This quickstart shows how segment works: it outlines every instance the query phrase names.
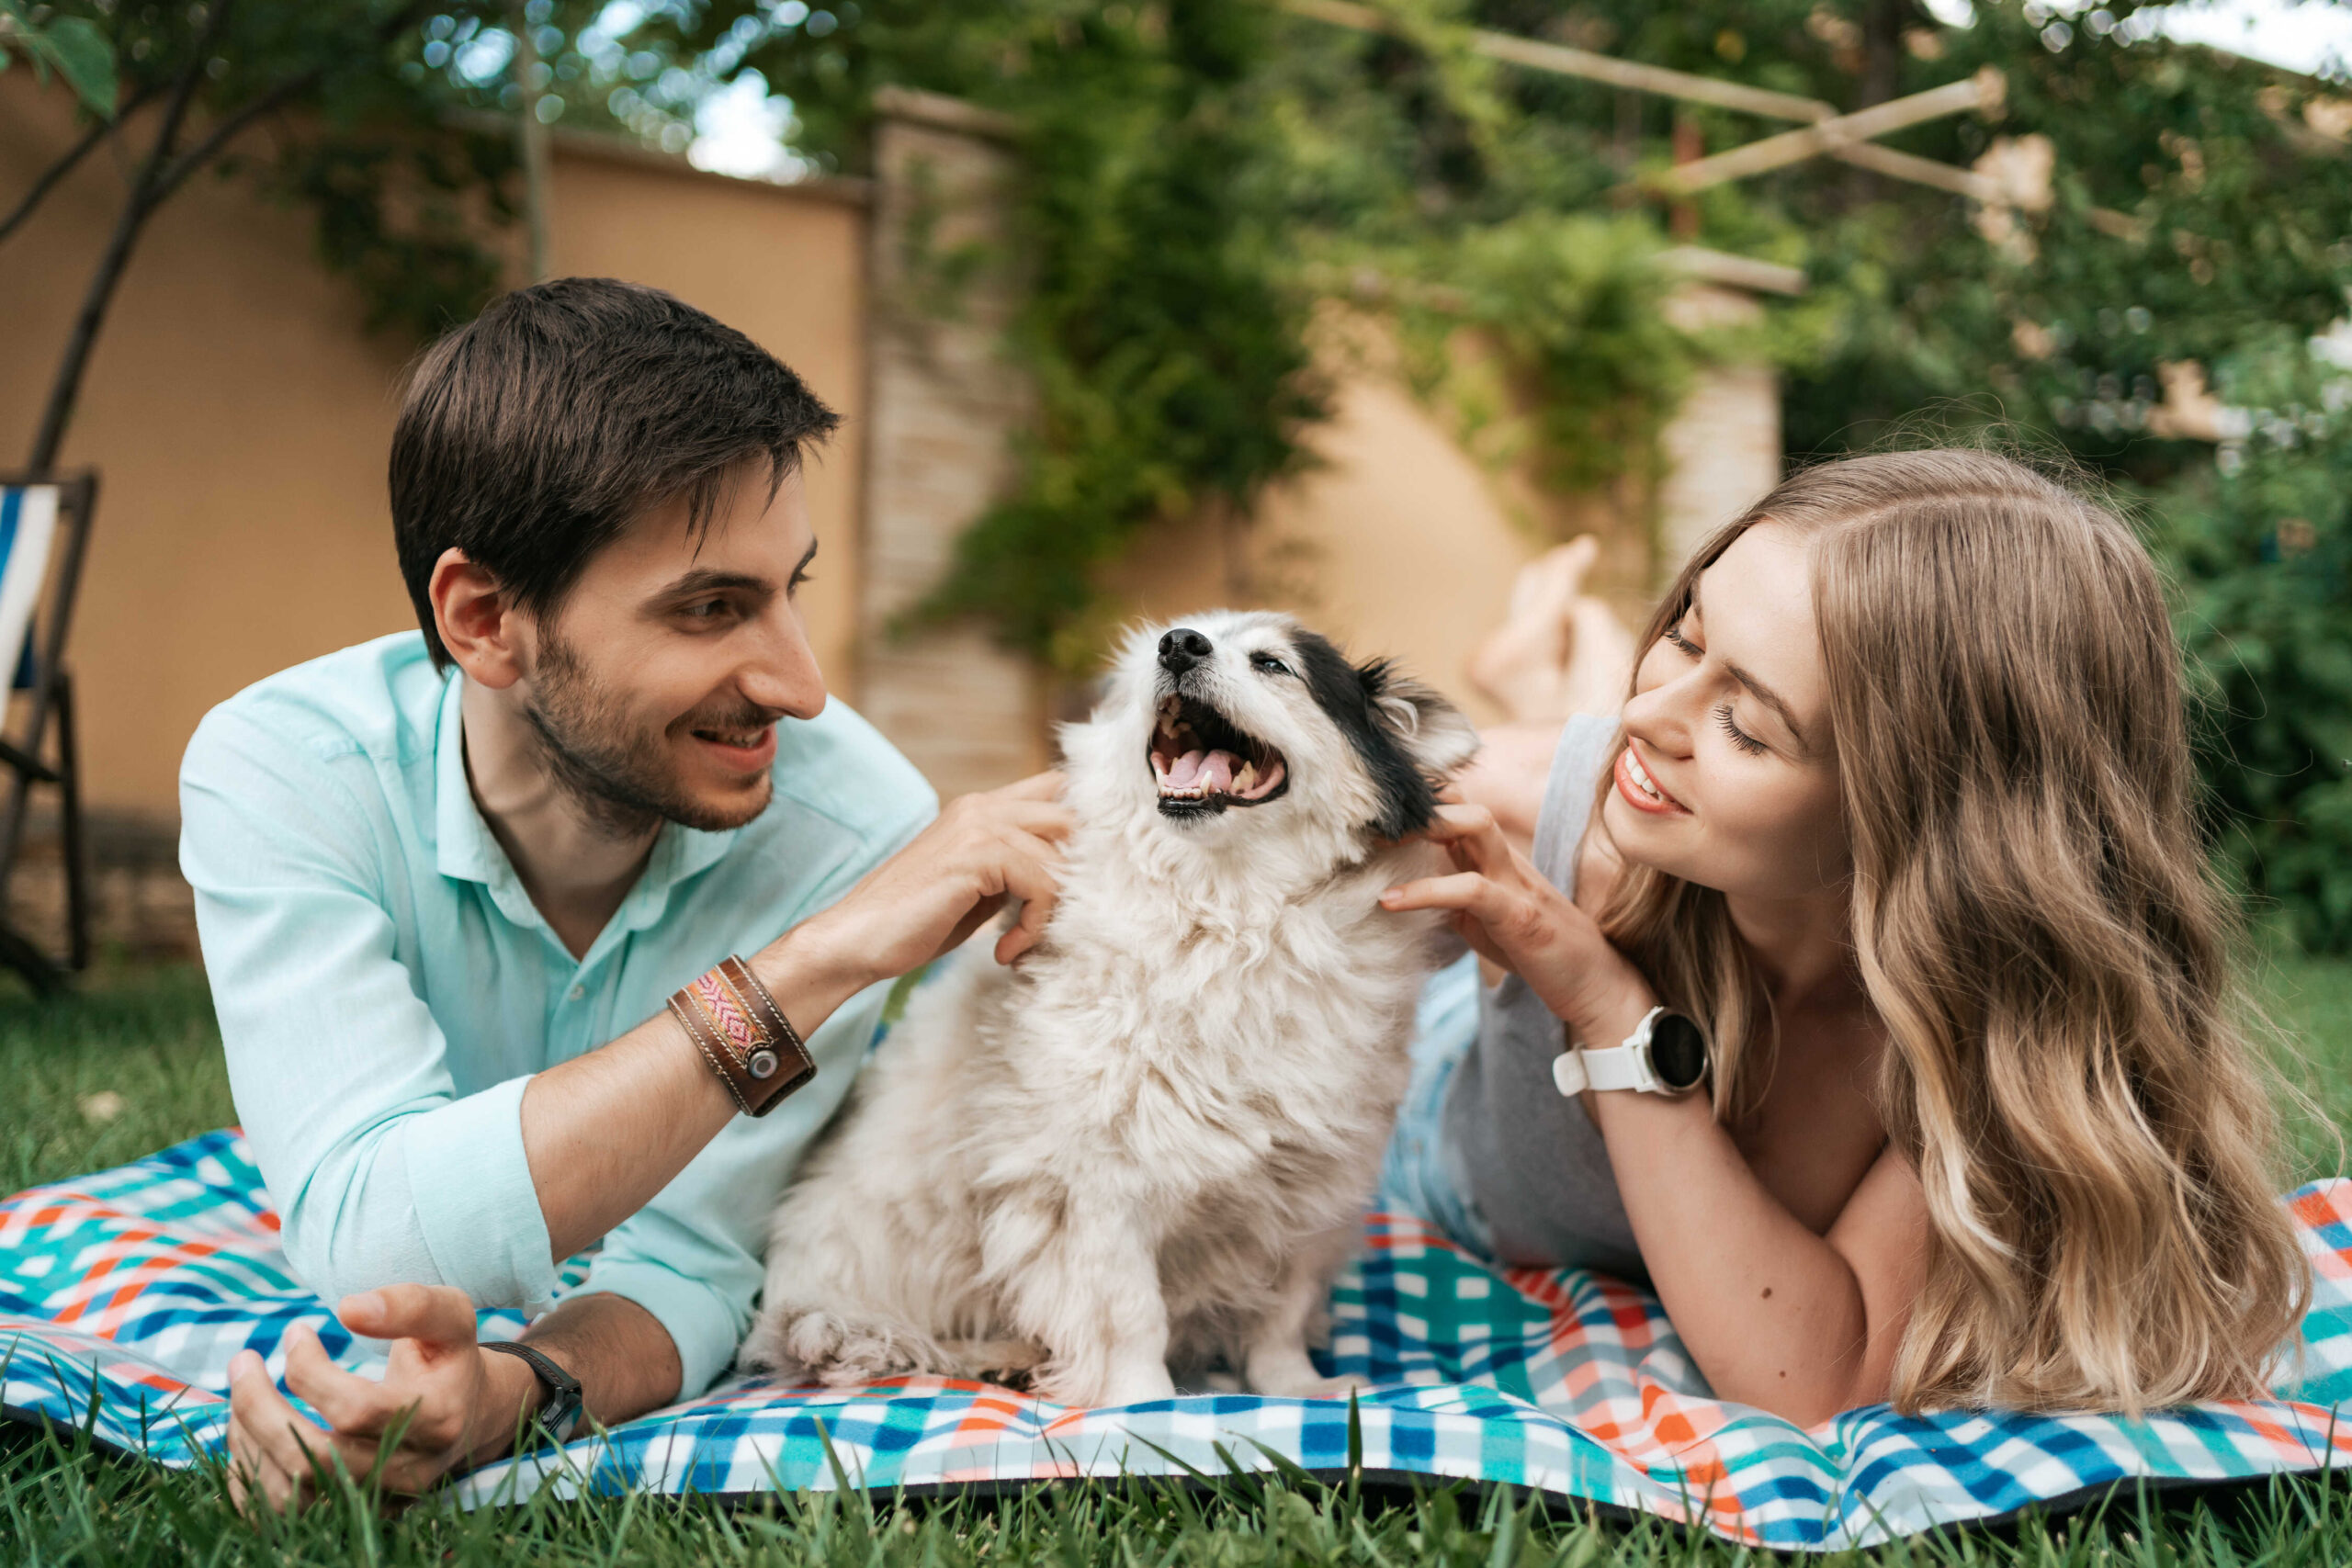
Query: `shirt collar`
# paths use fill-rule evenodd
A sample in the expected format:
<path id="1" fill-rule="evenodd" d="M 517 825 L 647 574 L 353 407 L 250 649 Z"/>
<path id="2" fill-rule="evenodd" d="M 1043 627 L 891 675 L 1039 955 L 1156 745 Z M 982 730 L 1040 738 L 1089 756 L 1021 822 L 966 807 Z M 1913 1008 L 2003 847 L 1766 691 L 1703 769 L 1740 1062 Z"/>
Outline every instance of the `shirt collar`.
<path id="1" fill-rule="evenodd" d="M 499 908 L 518 926 L 548 930 L 523 887 L 503 846 L 497 842 L 471 794 L 465 760 L 462 716 L 463 673 L 453 668 L 447 679 L 435 723 L 435 868 L 442 875 L 483 885 Z M 742 829 L 705 831 L 665 821 L 639 877 L 582 963 L 591 962 L 614 940 L 653 924 L 664 913 L 673 888 L 723 859 Z"/>

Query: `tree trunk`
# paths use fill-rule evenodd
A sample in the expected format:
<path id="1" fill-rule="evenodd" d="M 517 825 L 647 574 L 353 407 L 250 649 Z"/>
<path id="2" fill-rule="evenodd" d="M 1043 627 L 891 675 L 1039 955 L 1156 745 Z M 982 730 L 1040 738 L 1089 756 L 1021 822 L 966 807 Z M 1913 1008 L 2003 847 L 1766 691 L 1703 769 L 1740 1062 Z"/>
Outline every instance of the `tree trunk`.
<path id="1" fill-rule="evenodd" d="M 62 358 L 28 462 L 30 471 L 42 474 L 52 469 L 73 413 L 97 332 L 141 230 L 161 195 L 164 177 L 181 127 L 215 42 L 220 37 L 234 0 L 217 0 L 174 88 L 154 142 L 125 201 L 114 231 L 94 273 Z"/>

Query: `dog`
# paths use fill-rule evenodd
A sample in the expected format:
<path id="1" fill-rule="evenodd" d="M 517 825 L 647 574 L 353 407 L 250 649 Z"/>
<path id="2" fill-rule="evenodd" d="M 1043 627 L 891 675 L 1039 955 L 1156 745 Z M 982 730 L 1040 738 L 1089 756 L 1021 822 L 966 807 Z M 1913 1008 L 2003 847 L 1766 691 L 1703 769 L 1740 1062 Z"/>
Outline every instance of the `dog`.
<path id="1" fill-rule="evenodd" d="M 1063 728 L 1067 801 L 1076 816 L 1057 904 L 1038 944 L 1008 970 L 966 953 L 921 987 L 774 1215 L 762 1308 L 738 1359 L 747 1369 L 850 1386 L 897 1374 L 1027 1374 L 1033 1392 L 1068 1405 L 1123 1404 L 1173 1395 L 1170 1366 L 1205 1371 L 1219 1359 L 1266 1395 L 1339 1396 L 1351 1384 L 1323 1379 L 1307 1354 L 1333 1279 L 1352 1252 L 1408 1074 L 1408 1045 L 1420 982 L 1441 954 L 1441 916 L 1384 912 L 1376 898 L 1389 885 L 1452 869 L 1442 852 L 1420 840 L 1442 784 L 1477 746 L 1468 720 L 1440 694 L 1379 661 L 1358 664 L 1284 615 L 1228 610 L 1131 637 L 1091 719 Z"/>

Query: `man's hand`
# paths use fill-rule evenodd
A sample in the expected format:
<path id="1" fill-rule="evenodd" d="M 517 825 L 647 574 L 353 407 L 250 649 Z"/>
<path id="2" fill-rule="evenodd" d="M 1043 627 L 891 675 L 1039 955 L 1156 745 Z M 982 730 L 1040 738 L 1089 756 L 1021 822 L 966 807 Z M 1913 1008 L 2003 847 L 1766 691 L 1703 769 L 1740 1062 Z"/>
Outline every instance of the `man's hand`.
<path id="1" fill-rule="evenodd" d="M 838 903 L 789 932 L 778 945 L 822 953 L 868 984 L 903 974 L 958 945 L 1013 899 L 1023 903 L 1020 921 L 995 944 L 996 960 L 1009 964 L 1038 942 L 1057 897 L 1062 847 L 1074 825 L 1070 811 L 1057 802 L 1062 775 L 1047 772 L 992 792 L 960 796 L 903 850 L 869 874 Z"/>
<path id="2" fill-rule="evenodd" d="M 314 1494 L 315 1465 L 340 1465 L 357 1480 L 374 1477 L 388 1495 L 419 1495 L 453 1469 L 493 1456 L 511 1443 L 524 1411 L 537 1408 L 542 1391 L 529 1367 L 515 1358 L 485 1353 L 477 1344 L 475 1311 L 464 1292 L 448 1287 L 400 1284 L 347 1297 L 337 1307 L 339 1320 L 356 1335 L 394 1340 L 383 1382 L 370 1381 L 335 1366 L 313 1332 L 299 1327 L 287 1336 L 286 1382 L 327 1424 L 323 1427 L 304 1417 L 273 1383 L 259 1355 L 243 1350 L 232 1361 L 230 1448 L 232 1496 L 241 1508 L 260 1501 L 277 1510 L 308 1503 Z"/>

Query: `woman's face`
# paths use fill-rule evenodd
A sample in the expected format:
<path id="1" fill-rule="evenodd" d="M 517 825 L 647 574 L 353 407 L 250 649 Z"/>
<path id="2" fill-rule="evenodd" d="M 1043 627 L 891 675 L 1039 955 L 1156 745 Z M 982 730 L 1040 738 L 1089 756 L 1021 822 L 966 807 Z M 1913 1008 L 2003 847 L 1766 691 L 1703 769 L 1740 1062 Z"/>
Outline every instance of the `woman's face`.
<path id="1" fill-rule="evenodd" d="M 1804 544 L 1778 525 L 1750 527 L 1699 578 L 1687 613 L 1643 656 L 1623 719 L 1630 743 L 1613 762 L 1613 787 L 1603 802 L 1603 821 L 1623 858 L 1737 898 L 1797 898 L 1845 882 L 1850 871 Z"/>

